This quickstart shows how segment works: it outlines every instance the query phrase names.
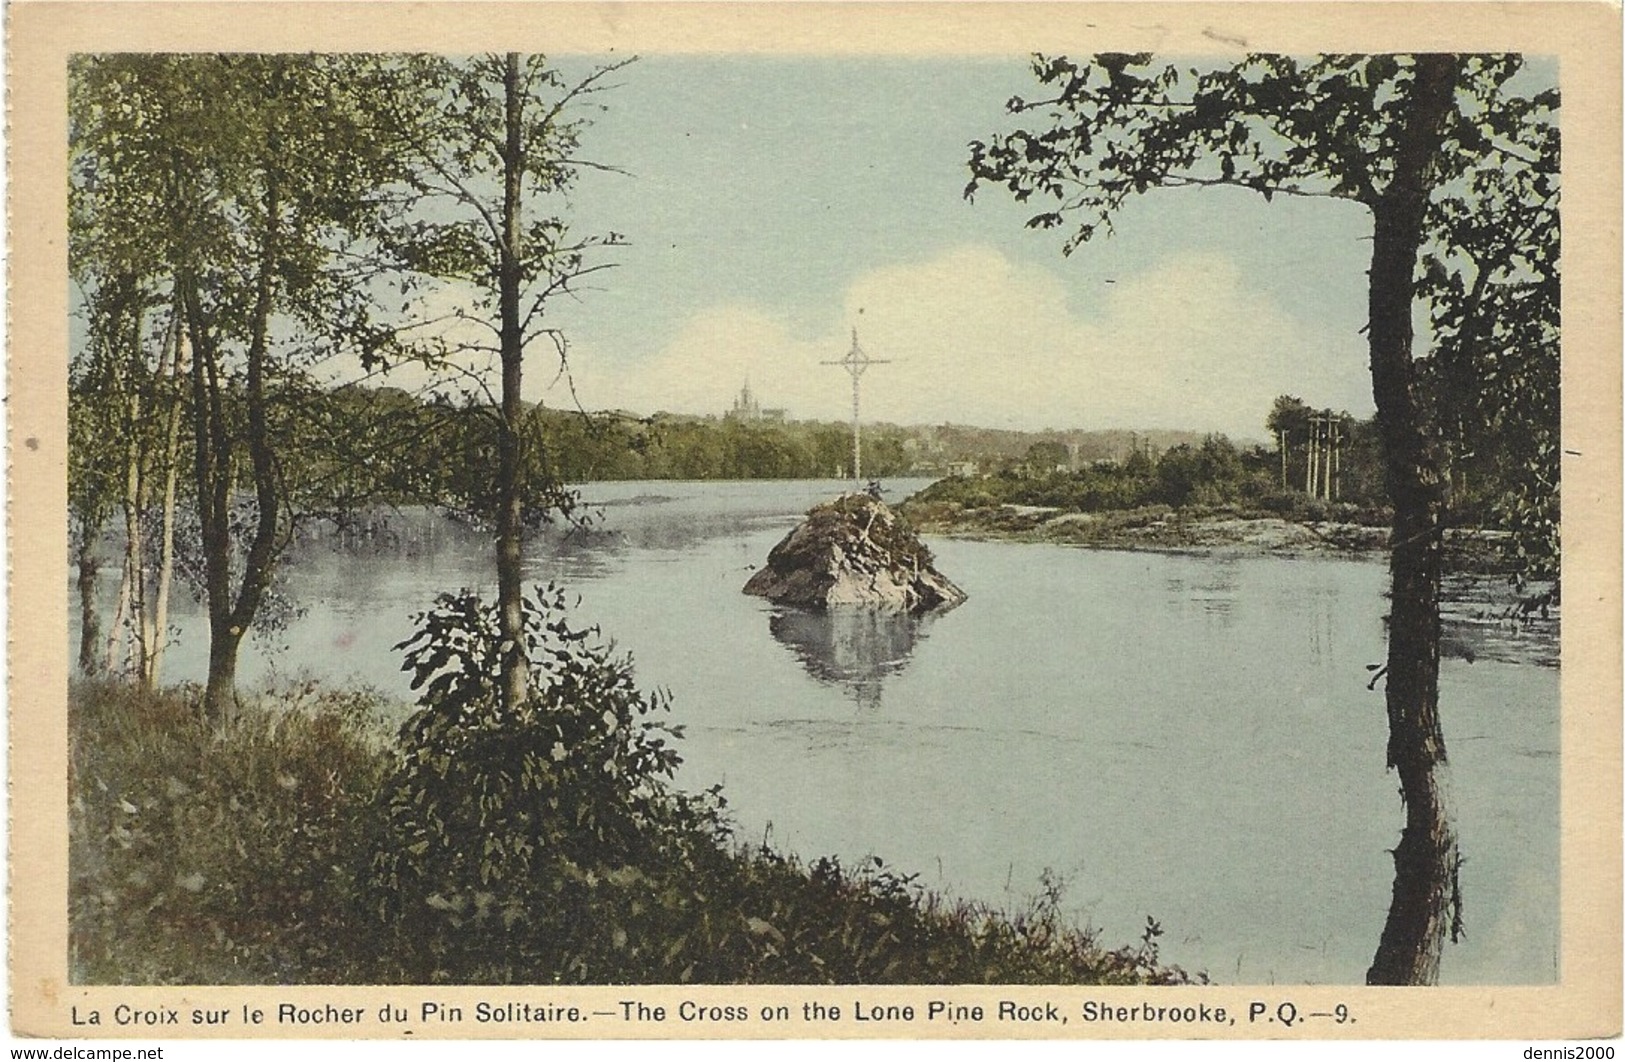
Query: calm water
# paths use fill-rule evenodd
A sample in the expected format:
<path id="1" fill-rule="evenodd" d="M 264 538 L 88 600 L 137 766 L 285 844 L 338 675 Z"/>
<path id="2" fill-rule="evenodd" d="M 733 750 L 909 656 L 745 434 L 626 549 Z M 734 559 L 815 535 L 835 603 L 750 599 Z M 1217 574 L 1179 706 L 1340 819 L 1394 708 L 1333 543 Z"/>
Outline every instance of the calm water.
<path id="1" fill-rule="evenodd" d="M 939 567 L 971 595 L 959 609 L 927 619 L 787 612 L 738 591 L 799 514 L 840 485 L 643 483 L 589 487 L 603 514 L 596 532 L 554 536 L 533 552 L 532 579 L 561 581 L 582 596 L 581 611 L 634 656 L 641 683 L 670 690 L 675 720 L 689 727 L 680 781 L 693 790 L 723 782 L 742 835 L 808 855 L 878 856 L 933 888 L 1000 904 L 1023 902 L 1049 868 L 1066 880 L 1065 905 L 1112 944 L 1135 942 L 1148 915 L 1163 924 L 1162 958 L 1227 982 L 1362 982 L 1386 912 L 1402 806 L 1384 762 L 1386 727 L 1381 689 L 1368 691 L 1369 666 L 1383 658 L 1384 565 L 1362 560 L 1189 557 L 935 539 Z M 1448 982 L 1551 983 L 1558 973 L 1559 680 L 1553 645 L 1506 633 L 1480 587 L 1450 624 L 1440 683 L 1461 847 L 1467 940 L 1445 952 Z M 444 523 L 396 517 L 379 547 L 340 555 L 318 542 L 303 548 L 287 575 L 287 593 L 306 610 L 281 633 L 245 644 L 242 681 L 308 673 L 409 695 L 392 647 L 438 590 L 494 586 L 487 543 Z M 207 647 L 194 605 L 182 615 L 167 679 L 201 679 Z"/>

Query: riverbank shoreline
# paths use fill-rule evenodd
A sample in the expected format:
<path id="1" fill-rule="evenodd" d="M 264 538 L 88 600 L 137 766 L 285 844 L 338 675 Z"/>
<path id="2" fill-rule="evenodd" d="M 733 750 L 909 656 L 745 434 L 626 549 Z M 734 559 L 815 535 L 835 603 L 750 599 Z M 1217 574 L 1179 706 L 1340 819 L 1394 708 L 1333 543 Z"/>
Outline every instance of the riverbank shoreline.
<path id="1" fill-rule="evenodd" d="M 951 503 L 904 504 L 902 510 L 919 533 L 963 540 L 1050 544 L 1092 549 L 1203 556 L 1308 558 L 1327 557 L 1381 561 L 1388 557 L 1389 528 L 1342 521 L 1293 521 L 1282 517 L 1230 510 L 1179 510 L 1163 506 L 1085 513 L 1050 507 L 1007 504 L 970 508 Z M 1464 528 L 1446 530 L 1446 545 L 1450 571 L 1493 573 L 1503 569 L 1498 557 L 1500 532 Z"/>

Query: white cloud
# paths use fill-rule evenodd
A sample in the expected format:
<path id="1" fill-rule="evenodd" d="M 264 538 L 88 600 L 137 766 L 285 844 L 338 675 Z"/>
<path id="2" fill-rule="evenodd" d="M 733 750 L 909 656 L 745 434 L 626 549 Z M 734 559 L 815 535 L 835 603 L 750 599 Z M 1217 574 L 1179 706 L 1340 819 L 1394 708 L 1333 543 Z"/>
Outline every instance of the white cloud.
<path id="1" fill-rule="evenodd" d="M 861 345 L 878 364 L 863 376 L 863 419 L 908 423 L 958 422 L 1011 427 L 1172 427 L 1261 437 L 1267 408 L 1278 393 L 1297 393 L 1312 402 L 1365 411 L 1370 403 L 1359 336 L 1321 336 L 1270 299 L 1247 288 L 1236 264 L 1218 253 L 1183 253 L 1109 286 L 1088 315 L 1074 312 L 1063 272 L 1015 263 L 990 247 L 956 247 L 928 260 L 879 268 L 856 278 L 842 299 L 846 322 L 858 324 Z M 641 411 L 722 412 L 746 378 L 765 406 L 786 406 L 794 417 L 844 419 L 850 412 L 850 379 L 840 368 L 819 363 L 840 359 L 851 345 L 847 330 L 816 336 L 796 335 L 770 311 L 749 305 L 717 305 L 694 314 L 664 348 L 639 362 L 584 348 L 572 355 L 578 394 L 587 408 L 618 407 Z"/>

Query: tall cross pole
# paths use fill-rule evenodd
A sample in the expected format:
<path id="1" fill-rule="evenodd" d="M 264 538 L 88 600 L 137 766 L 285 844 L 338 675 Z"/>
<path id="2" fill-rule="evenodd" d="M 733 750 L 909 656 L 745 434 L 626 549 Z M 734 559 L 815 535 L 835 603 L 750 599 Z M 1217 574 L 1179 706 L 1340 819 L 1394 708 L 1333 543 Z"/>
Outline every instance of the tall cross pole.
<path id="1" fill-rule="evenodd" d="M 853 482 L 855 487 L 861 486 L 860 404 L 860 377 L 869 365 L 889 363 L 887 359 L 872 359 L 864 352 L 858 342 L 855 326 L 852 330 L 852 344 L 848 353 L 839 361 L 826 361 L 819 363 L 826 365 L 840 365 L 848 371 L 852 379 Z"/>

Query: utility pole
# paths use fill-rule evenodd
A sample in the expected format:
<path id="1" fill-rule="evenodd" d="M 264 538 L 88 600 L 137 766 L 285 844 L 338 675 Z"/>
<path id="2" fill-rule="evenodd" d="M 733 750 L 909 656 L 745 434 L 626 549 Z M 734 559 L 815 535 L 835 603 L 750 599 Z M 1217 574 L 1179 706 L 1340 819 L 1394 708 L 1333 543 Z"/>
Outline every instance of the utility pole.
<path id="1" fill-rule="evenodd" d="M 1331 465 L 1329 476 L 1331 487 L 1330 500 L 1335 501 L 1340 500 L 1341 488 L 1341 447 L 1342 439 L 1340 418 L 1329 418 L 1330 426 Z"/>
<path id="2" fill-rule="evenodd" d="M 887 364 L 888 360 L 870 358 L 859 346 L 855 326 L 852 330 L 852 345 L 846 356 L 837 361 L 824 361 L 819 364 L 843 366 L 852 377 L 853 480 L 855 489 L 861 489 L 860 389 L 859 380 L 864 371 L 872 364 Z"/>
<path id="3" fill-rule="evenodd" d="M 1329 410 L 1313 412 L 1309 417 L 1308 452 L 1305 477 L 1305 491 L 1313 497 L 1331 501 L 1339 500 L 1340 492 L 1342 432 L 1340 419 Z"/>
<path id="4" fill-rule="evenodd" d="M 1312 413 L 1309 418 L 1308 458 L 1306 463 L 1305 484 L 1306 493 L 1312 498 L 1319 498 L 1318 479 L 1320 452 L 1319 447 L 1320 413 Z"/>

